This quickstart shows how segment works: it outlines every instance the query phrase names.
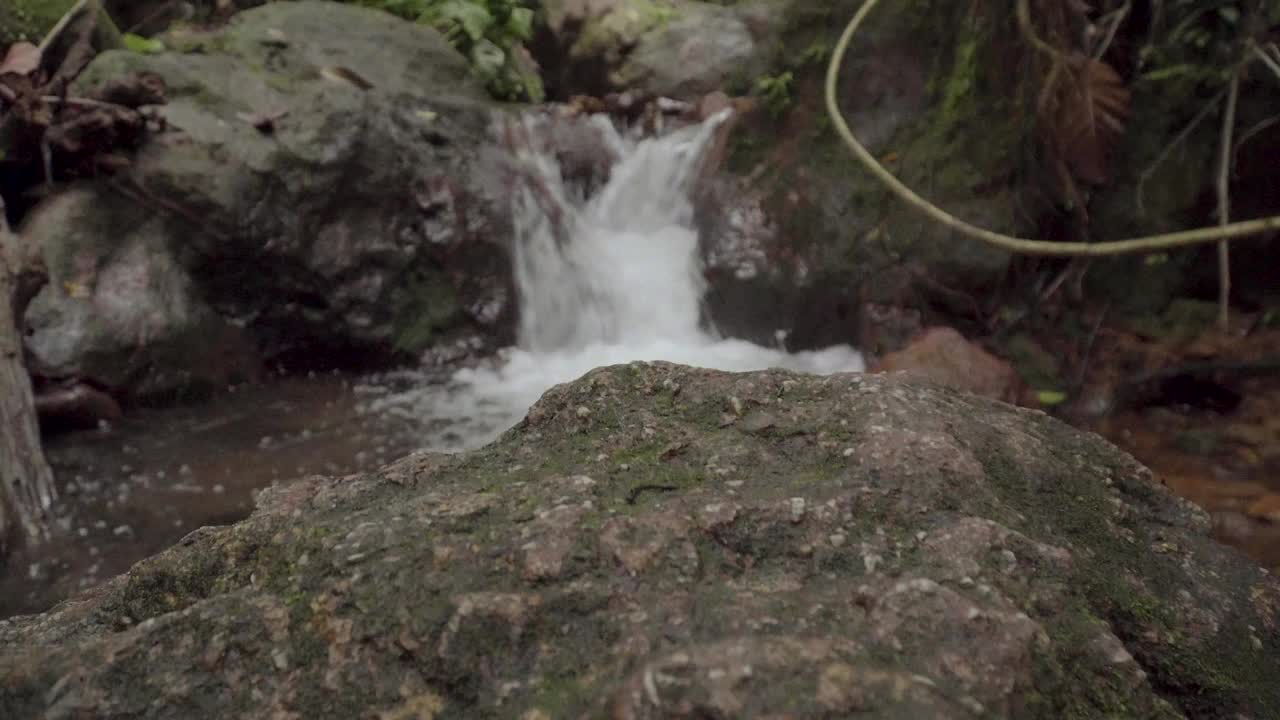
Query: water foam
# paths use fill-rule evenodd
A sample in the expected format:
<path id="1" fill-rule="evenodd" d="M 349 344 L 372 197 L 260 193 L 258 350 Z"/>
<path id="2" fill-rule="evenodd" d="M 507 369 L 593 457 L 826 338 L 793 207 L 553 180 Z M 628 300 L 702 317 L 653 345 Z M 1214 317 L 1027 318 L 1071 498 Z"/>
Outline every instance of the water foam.
<path id="1" fill-rule="evenodd" d="M 517 347 L 507 349 L 485 367 L 460 370 L 444 385 L 391 395 L 379 401 L 377 409 L 403 412 L 435 428 L 427 442 L 433 449 L 450 450 L 480 446 L 516 423 L 548 388 L 577 378 L 596 367 L 638 361 L 664 361 L 729 371 L 745 371 L 782 368 L 817 374 L 863 370 L 862 356 L 847 344 L 816 351 L 791 353 L 721 336 L 703 322 L 701 301 L 706 290 L 689 187 L 725 112 L 701 124 L 685 127 L 657 137 L 639 137 L 620 132 L 604 117 L 592 119 L 618 159 L 605 185 L 590 197 L 566 182 L 553 156 L 532 146 L 519 151 L 514 161 L 530 179 L 513 196 L 515 226 L 513 257 L 521 319 Z M 539 117 L 521 119 L 526 137 L 537 137 Z"/>

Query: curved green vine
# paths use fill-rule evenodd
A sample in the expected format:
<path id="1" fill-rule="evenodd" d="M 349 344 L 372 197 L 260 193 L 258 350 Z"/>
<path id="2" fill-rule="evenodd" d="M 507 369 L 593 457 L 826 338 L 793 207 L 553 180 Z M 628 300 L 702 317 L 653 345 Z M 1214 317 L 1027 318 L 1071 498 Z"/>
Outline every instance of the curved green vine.
<path id="1" fill-rule="evenodd" d="M 1030 255 L 1070 257 L 1095 257 L 1154 252 L 1256 235 L 1271 231 L 1280 231 L 1280 216 L 1164 234 L 1096 243 L 1058 241 L 1022 238 L 996 232 L 970 224 L 954 216 L 922 197 L 895 177 L 862 145 L 852 131 L 839 107 L 837 90 L 841 65 L 853 38 L 879 0 L 867 0 L 847 25 L 835 48 L 828 67 L 825 89 L 825 98 L 829 116 L 838 133 L 853 154 L 873 176 L 900 198 L 931 219 L 963 235 L 1015 253 Z"/>

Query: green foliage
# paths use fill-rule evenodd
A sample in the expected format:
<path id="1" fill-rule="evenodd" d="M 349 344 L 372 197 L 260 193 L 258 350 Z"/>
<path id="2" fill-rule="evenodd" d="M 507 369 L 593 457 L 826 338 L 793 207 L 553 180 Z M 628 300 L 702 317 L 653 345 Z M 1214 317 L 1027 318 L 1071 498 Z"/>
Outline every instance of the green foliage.
<path id="1" fill-rule="evenodd" d="M 766 75 L 757 79 L 755 85 L 755 92 L 763 101 L 766 107 L 775 118 L 780 116 L 788 110 L 792 102 L 792 90 L 794 79 L 792 71 L 786 71 L 776 75 Z"/>
<path id="2" fill-rule="evenodd" d="M 132 52 L 143 54 L 153 54 L 161 52 L 165 50 L 165 44 L 158 40 L 146 38 L 132 33 L 127 33 L 122 36 L 122 40 L 126 49 Z"/>
<path id="3" fill-rule="evenodd" d="M 1161 27 L 1155 28 L 1154 41 L 1142 50 L 1143 79 L 1149 81 L 1183 80 L 1198 84 L 1203 83 L 1221 84 L 1227 81 L 1240 57 L 1239 43 L 1243 39 L 1244 0 L 1218 0 L 1214 2 L 1199 0 L 1174 0 L 1168 7 Z"/>
<path id="4" fill-rule="evenodd" d="M 829 60 L 833 49 L 832 44 L 825 39 L 819 39 L 811 43 L 800 55 L 800 64 L 802 67 L 811 65 L 825 67 Z"/>
<path id="5" fill-rule="evenodd" d="M 524 44 L 532 38 L 534 13 L 525 0 L 355 0 L 356 4 L 380 9 L 410 20 L 429 25 L 441 31 L 448 40 L 469 58 L 474 69 L 483 79 L 494 96 L 502 99 L 541 102 L 545 96 L 541 80 L 533 69 L 523 63 Z"/>

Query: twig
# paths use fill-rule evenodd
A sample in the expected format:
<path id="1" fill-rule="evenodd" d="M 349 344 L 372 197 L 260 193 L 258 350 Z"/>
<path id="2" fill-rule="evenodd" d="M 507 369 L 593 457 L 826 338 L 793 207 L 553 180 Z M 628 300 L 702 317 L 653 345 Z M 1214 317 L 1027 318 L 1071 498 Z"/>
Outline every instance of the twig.
<path id="1" fill-rule="evenodd" d="M 1226 106 L 1223 116 L 1220 150 L 1219 170 L 1217 187 L 1219 226 L 1225 226 L 1229 223 L 1230 209 L 1229 187 L 1234 129 L 1240 82 L 1241 68 L 1237 68 L 1231 78 Z M 1218 245 L 1219 285 L 1219 314 L 1218 319 L 1221 332 L 1226 333 L 1229 329 L 1229 300 L 1231 283 L 1229 250 L 1227 241 L 1220 241 Z"/>
<path id="2" fill-rule="evenodd" d="M 1258 45 L 1250 43 L 1250 48 L 1253 54 L 1265 65 L 1280 79 L 1280 61 L 1264 52 Z"/>
<path id="3" fill-rule="evenodd" d="M 1216 108 L 1218 104 L 1227 93 L 1227 89 L 1223 88 L 1206 104 L 1202 108 L 1173 140 L 1147 168 L 1140 174 L 1136 189 L 1136 200 L 1139 216 L 1145 215 L 1144 188 L 1146 183 L 1158 168 L 1172 154 L 1173 150 L 1181 146 L 1200 123 Z"/>
<path id="4" fill-rule="evenodd" d="M 1239 138 L 1235 143 L 1233 150 L 1234 162 L 1238 163 L 1238 157 L 1240 149 L 1257 135 L 1266 130 L 1280 121 L 1280 114 L 1262 120 L 1241 134 Z"/>
<path id="5" fill-rule="evenodd" d="M 1085 380 L 1090 362 L 1092 352 L 1096 339 L 1098 333 L 1111 307 L 1111 299 L 1104 306 L 1087 339 L 1077 376 L 1073 387 L 1077 389 L 1084 385 Z"/>
<path id="6" fill-rule="evenodd" d="M 1074 261 L 1069 261 L 1065 267 L 1061 270 L 1050 284 L 1040 295 L 1039 300 L 1042 303 L 1046 303 L 1057 291 L 1063 284 L 1074 269 Z"/>
<path id="7" fill-rule="evenodd" d="M 1120 384 L 1121 388 L 1139 385 L 1154 381 L 1163 380 L 1183 375 L 1205 375 L 1213 373 L 1227 373 L 1240 377 L 1247 377 L 1280 372 L 1280 356 L 1268 356 L 1256 360 L 1240 361 L 1208 361 L 1191 363 L 1138 373 L 1123 380 Z"/>
<path id="8" fill-rule="evenodd" d="M 52 156 L 52 149 L 46 137 L 40 139 L 40 147 L 46 186 L 50 189 L 54 188 L 54 182 Z"/>
<path id="9" fill-rule="evenodd" d="M 136 22 L 124 31 L 126 33 L 133 33 L 162 15 L 173 11 L 174 0 L 170 0 L 160 5 L 158 9 Z"/>
<path id="10" fill-rule="evenodd" d="M 1111 24 L 1103 41 L 1093 53 L 1092 58 L 1096 61 L 1100 60 L 1113 42 L 1119 28 L 1126 18 L 1131 10 L 1131 2 L 1127 0 L 1123 6 L 1114 11 L 1115 19 Z"/>
<path id="11" fill-rule="evenodd" d="M 949 213 L 925 199 L 903 183 L 888 170 L 860 143 L 850 128 L 840 107 L 838 97 L 839 75 L 851 41 L 872 9 L 878 4 L 879 0 L 867 0 L 847 25 L 835 48 L 828 69 L 824 92 L 828 114 L 837 132 L 855 158 L 881 183 L 910 206 L 935 222 L 967 237 L 1010 252 L 1031 255 L 1069 257 L 1076 256 L 1094 257 L 1165 251 L 1177 248 L 1258 235 L 1280 229 L 1280 215 L 1253 220 L 1191 230 L 1096 243 L 1074 241 L 1068 242 L 1021 238 L 975 226 Z M 1027 0 L 1019 0 L 1020 7 Z"/>
<path id="12" fill-rule="evenodd" d="M 1035 30 L 1031 20 L 1029 5 L 1029 0 L 1018 0 L 1016 10 L 1019 27 L 1024 38 L 1036 49 L 1052 58 L 1055 63 L 1064 62 L 1063 53 L 1039 37 Z M 877 0 L 871 0 L 862 9 L 867 10 L 869 6 L 874 5 Z"/>
<path id="13" fill-rule="evenodd" d="M 122 109 L 136 112 L 137 110 L 121 104 L 83 97 L 65 97 L 58 95 L 42 95 L 39 100 L 51 104 L 58 104 L 76 107 L 111 109 Z M 16 103 L 19 97 L 13 89 L 4 84 L 0 83 L 0 98 L 11 104 Z"/>
<path id="14" fill-rule="evenodd" d="M 137 112 L 137 109 L 116 103 L 82 97 L 65 97 L 54 95 L 43 95 L 40 100 L 52 104 L 57 104 L 75 107 L 99 109 L 111 109 L 126 110 L 130 112 Z"/>
<path id="15" fill-rule="evenodd" d="M 204 218 L 174 202 L 155 196 L 139 183 L 133 180 L 131 188 L 118 178 L 114 178 L 107 184 L 125 197 L 144 207 L 156 210 L 166 211 L 185 220 L 198 230 L 207 233 L 214 238 L 224 242 L 231 242 L 230 236 L 214 226 L 208 218 Z"/>
<path id="16" fill-rule="evenodd" d="M 637 502 L 641 494 L 647 491 L 660 492 L 670 492 L 678 490 L 678 486 L 666 484 L 643 484 L 632 487 L 626 498 L 626 503 L 633 505 Z"/>

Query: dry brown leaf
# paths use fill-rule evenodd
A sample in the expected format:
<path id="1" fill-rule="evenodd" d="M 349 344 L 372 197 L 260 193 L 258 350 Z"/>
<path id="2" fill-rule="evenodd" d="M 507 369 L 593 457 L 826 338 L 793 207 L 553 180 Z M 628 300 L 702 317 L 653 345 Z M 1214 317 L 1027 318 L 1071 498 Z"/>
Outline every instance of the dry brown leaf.
<path id="1" fill-rule="evenodd" d="M 1053 102 L 1041 107 L 1049 116 L 1044 126 L 1049 134 L 1048 140 L 1058 157 L 1076 178 L 1095 185 L 1105 184 L 1108 179 L 1108 160 L 1119 138 L 1124 134 L 1131 111 L 1131 93 L 1118 73 L 1107 62 L 1076 55 L 1070 59 L 1066 72 L 1059 73 Z"/>
<path id="2" fill-rule="evenodd" d="M 356 87 L 362 90 L 368 90 L 372 88 L 373 84 L 354 71 L 348 68 L 340 66 L 328 66 L 321 69 L 320 73 L 322 77 L 334 81 L 347 83 Z"/>
<path id="3" fill-rule="evenodd" d="M 24 76 L 29 75 L 39 68 L 42 54 L 40 49 L 34 44 L 27 42 L 18 42 L 9 47 L 4 59 L 0 63 L 0 75 L 13 74 Z"/>

